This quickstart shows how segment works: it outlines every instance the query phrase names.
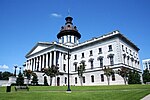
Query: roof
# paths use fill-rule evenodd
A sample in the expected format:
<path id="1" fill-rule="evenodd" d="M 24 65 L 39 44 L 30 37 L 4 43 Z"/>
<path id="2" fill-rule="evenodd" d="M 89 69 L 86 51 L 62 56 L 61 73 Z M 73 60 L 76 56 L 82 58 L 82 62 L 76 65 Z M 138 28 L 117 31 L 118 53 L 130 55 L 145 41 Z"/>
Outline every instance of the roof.
<path id="1" fill-rule="evenodd" d="M 103 36 L 93 38 L 84 42 L 77 44 L 71 47 L 72 49 L 77 48 L 82 46 L 86 46 L 90 44 L 95 42 L 102 41 L 117 37 L 119 38 L 131 46 L 138 51 L 140 50 L 137 46 L 128 39 L 122 34 L 117 30 L 112 32 L 111 32 L 107 34 L 101 35 Z"/>
<path id="2" fill-rule="evenodd" d="M 48 49 L 53 46 L 59 47 L 60 48 L 64 48 L 65 50 L 69 49 L 67 50 L 76 50 L 78 48 L 89 45 L 94 43 L 101 42 L 105 40 L 107 40 L 118 37 L 119 38 L 125 42 L 129 45 L 133 47 L 135 50 L 139 51 L 140 49 L 133 43 L 122 34 L 117 30 L 112 32 L 111 32 L 107 34 L 105 34 L 99 37 L 93 38 L 84 42 L 71 46 L 70 46 L 63 44 L 55 42 L 50 42 L 52 43 L 48 42 L 39 42 L 28 52 L 30 53 L 27 53 L 26 57 L 27 57 L 31 54 L 35 52 L 33 52 L 38 46 L 42 46 L 43 48 L 44 49 L 40 49 L 43 50 Z"/>

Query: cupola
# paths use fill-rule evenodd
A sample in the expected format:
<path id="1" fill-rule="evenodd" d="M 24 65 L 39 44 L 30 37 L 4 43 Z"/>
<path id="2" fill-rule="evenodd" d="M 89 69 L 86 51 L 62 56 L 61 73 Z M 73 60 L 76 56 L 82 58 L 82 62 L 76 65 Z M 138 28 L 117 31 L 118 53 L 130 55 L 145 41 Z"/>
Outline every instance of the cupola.
<path id="1" fill-rule="evenodd" d="M 60 31 L 57 35 L 57 39 L 58 37 L 59 43 L 60 43 L 68 45 L 72 45 L 80 43 L 79 42 L 79 40 L 81 37 L 80 33 L 78 31 L 76 26 L 74 26 L 72 22 L 73 18 L 69 16 L 65 18 L 66 22 L 64 26 L 62 26 Z"/>

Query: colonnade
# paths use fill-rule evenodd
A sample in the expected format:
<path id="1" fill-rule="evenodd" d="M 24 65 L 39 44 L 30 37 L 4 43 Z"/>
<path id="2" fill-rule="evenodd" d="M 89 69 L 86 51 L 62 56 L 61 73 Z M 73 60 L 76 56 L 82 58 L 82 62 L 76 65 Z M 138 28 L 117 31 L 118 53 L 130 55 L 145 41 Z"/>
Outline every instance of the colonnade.
<path id="1" fill-rule="evenodd" d="M 36 57 L 29 58 L 27 59 L 26 64 L 26 69 L 29 69 L 33 71 L 41 71 L 43 67 L 44 68 L 47 68 L 52 66 L 53 65 L 58 66 L 61 71 L 62 69 L 63 68 L 59 66 L 63 66 L 64 60 L 63 62 L 65 53 L 63 53 L 59 51 L 50 51 L 52 52 L 43 53 L 45 54 L 34 56 Z"/>

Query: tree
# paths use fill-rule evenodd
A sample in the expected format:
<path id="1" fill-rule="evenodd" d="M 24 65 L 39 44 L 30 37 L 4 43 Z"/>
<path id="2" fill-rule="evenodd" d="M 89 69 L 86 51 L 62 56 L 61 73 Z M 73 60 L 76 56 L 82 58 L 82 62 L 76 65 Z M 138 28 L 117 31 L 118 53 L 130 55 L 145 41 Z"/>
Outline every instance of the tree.
<path id="1" fill-rule="evenodd" d="M 58 74 L 59 76 L 59 69 L 58 71 L 59 68 L 57 66 L 53 65 L 52 66 L 47 68 L 43 68 L 42 70 L 44 73 L 44 75 L 46 75 L 50 77 L 50 87 L 52 85 L 52 81 L 53 77 L 57 76 Z"/>
<path id="2" fill-rule="evenodd" d="M 0 80 L 2 80 L 2 72 L 0 72 Z"/>
<path id="3" fill-rule="evenodd" d="M 82 87 L 83 83 L 82 85 L 83 79 L 83 74 L 85 70 L 85 67 L 86 65 L 82 63 L 81 62 L 78 68 L 78 75 L 80 79 L 81 85 Z"/>
<path id="4" fill-rule="evenodd" d="M 45 77 L 44 75 L 44 86 L 48 86 L 47 79 L 46 75 Z"/>
<path id="5" fill-rule="evenodd" d="M 141 84 L 140 76 L 138 72 L 135 70 L 131 70 L 133 71 L 129 71 L 128 84 Z"/>
<path id="6" fill-rule="evenodd" d="M 12 76 L 13 76 L 13 74 L 9 72 L 6 71 L 2 73 L 1 72 L 2 80 L 9 80 L 9 77 Z"/>
<path id="7" fill-rule="evenodd" d="M 143 72 L 142 77 L 143 75 L 143 81 L 146 85 L 146 82 L 150 82 L 150 73 L 148 69 L 146 68 Z"/>
<path id="8" fill-rule="evenodd" d="M 28 85 L 32 75 L 32 71 L 30 70 L 26 70 L 25 69 L 24 74 L 27 78 L 28 80 L 27 85 Z"/>
<path id="9" fill-rule="evenodd" d="M 38 85 L 38 75 L 37 77 L 36 73 L 32 73 L 33 78 L 32 79 L 31 83 L 33 84 L 31 85 Z"/>
<path id="10" fill-rule="evenodd" d="M 24 84 L 24 78 L 22 73 L 19 73 L 16 81 L 16 84 L 20 86 Z"/>
<path id="11" fill-rule="evenodd" d="M 113 69 L 108 67 L 104 66 L 103 72 L 104 70 L 104 76 L 105 74 L 107 78 L 108 86 L 110 83 L 110 75 L 111 77 L 114 73 Z"/>
<path id="12" fill-rule="evenodd" d="M 118 71 L 117 74 L 119 74 L 124 80 L 125 86 L 127 84 L 128 80 L 129 73 L 129 69 L 125 67 L 121 67 Z"/>

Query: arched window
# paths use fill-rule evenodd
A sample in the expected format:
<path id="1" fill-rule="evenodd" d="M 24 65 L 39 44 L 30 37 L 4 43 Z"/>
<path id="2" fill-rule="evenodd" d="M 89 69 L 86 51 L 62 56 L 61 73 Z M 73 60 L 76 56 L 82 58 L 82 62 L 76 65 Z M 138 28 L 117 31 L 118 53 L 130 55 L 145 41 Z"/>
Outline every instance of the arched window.
<path id="1" fill-rule="evenodd" d="M 94 80 L 94 75 L 92 75 L 91 77 L 91 81 L 93 84 Z"/>
<path id="2" fill-rule="evenodd" d="M 75 84 L 77 84 L 77 77 L 75 77 Z"/>
<path id="3" fill-rule="evenodd" d="M 115 81 L 115 74 L 112 74 L 112 81 Z"/>
<path id="4" fill-rule="evenodd" d="M 101 74 L 101 82 L 104 82 L 104 74 Z"/>
<path id="5" fill-rule="evenodd" d="M 103 67 L 103 56 L 99 56 L 97 60 L 99 60 L 100 64 L 100 67 Z"/>
<path id="6" fill-rule="evenodd" d="M 67 84 L 67 77 L 65 77 L 65 84 Z"/>
<path id="7" fill-rule="evenodd" d="M 114 65 L 114 54 L 109 54 L 108 57 L 110 61 L 110 65 Z"/>
<path id="8" fill-rule="evenodd" d="M 83 83 L 85 83 L 85 76 L 83 76 Z"/>

